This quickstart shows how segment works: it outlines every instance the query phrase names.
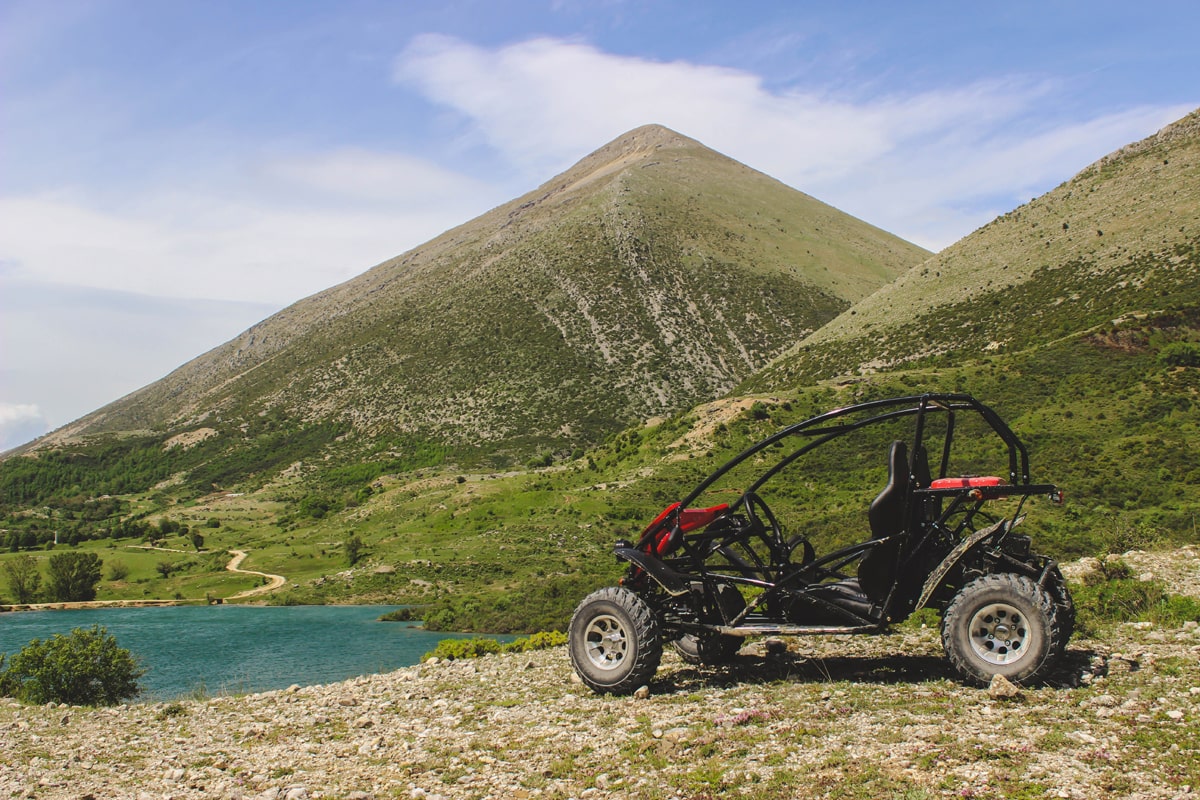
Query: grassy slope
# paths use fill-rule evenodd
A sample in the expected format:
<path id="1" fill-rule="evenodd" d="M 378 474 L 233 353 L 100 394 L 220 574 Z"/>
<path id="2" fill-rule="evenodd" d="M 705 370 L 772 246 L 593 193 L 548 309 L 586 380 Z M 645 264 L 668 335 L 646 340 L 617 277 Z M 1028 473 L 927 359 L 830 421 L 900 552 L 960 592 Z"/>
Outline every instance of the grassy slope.
<path id="1" fill-rule="evenodd" d="M 846 374 L 884 370 L 912 362 L 973 358 L 986 354 L 1017 351 L 1132 314 L 1196 307 L 1200 302 L 1196 252 L 1200 244 L 1200 112 L 1196 112 L 1153 136 L 1113 153 L 1049 193 L 997 219 L 854 306 L 748 382 L 748 389 L 765 390 Z"/>

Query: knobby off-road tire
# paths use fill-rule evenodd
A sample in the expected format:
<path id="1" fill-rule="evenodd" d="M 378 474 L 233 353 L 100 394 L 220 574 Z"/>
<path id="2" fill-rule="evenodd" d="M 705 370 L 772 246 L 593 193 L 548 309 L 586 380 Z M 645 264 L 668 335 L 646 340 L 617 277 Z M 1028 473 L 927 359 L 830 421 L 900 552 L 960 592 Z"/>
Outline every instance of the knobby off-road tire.
<path id="1" fill-rule="evenodd" d="M 1059 655 L 1064 651 L 1070 639 L 1074 634 L 1076 623 L 1076 613 L 1073 600 L 1065 581 L 1059 570 L 1055 568 L 1053 572 L 1053 579 L 1048 589 L 1057 606 L 1057 617 L 1062 633 L 1059 644 L 1061 649 Z"/>
<path id="2" fill-rule="evenodd" d="M 673 648 L 685 662 L 696 665 L 715 665 L 727 663 L 736 655 L 745 640 L 741 637 L 717 634 L 687 634 L 671 642 Z M 735 586 L 722 583 L 717 590 L 717 601 L 721 610 L 714 610 L 708 615 L 710 623 L 718 624 L 725 619 L 732 619 L 744 610 L 746 605 L 744 598 Z"/>
<path id="3" fill-rule="evenodd" d="M 997 673 L 1017 684 L 1032 684 L 1047 677 L 1064 651 L 1068 632 L 1058 616 L 1058 607 L 1049 593 L 1026 577 L 1008 573 L 982 576 L 964 586 L 951 601 L 943 614 L 941 635 L 944 651 L 956 671 L 969 683 L 985 686 Z"/>
<path id="4" fill-rule="evenodd" d="M 573 666 L 582 681 L 595 691 L 603 693 L 629 694 L 650 681 L 658 667 L 662 654 L 662 641 L 657 620 L 652 610 L 643 599 L 630 590 L 620 587 L 607 587 L 596 591 L 586 597 L 575 610 L 569 626 L 568 649 Z"/>

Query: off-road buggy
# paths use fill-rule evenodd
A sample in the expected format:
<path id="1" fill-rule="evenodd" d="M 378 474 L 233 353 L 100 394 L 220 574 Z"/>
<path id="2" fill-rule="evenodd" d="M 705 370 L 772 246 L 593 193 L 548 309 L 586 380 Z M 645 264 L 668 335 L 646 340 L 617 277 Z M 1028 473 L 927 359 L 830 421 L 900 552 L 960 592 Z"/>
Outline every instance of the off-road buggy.
<path id="1" fill-rule="evenodd" d="M 598 589 L 578 604 L 569 626 L 569 655 L 582 681 L 597 692 L 628 693 L 651 681 L 667 642 L 692 664 L 729 662 L 748 636 L 879 633 L 925 607 L 941 611 L 941 643 L 952 666 L 966 681 L 982 685 L 998 674 L 1025 685 L 1046 678 L 1060 658 L 1074 627 L 1074 610 L 1068 588 L 1054 560 L 1031 551 L 1030 537 L 1015 533 L 1027 498 L 1040 495 L 1061 504 L 1063 494 L 1053 485 L 1030 482 L 1027 448 L 993 409 L 965 394 L 929 394 L 872 401 L 829 411 L 778 430 L 720 467 L 681 500 L 670 504 L 644 530 L 636 543 L 618 541 L 614 554 L 629 566 L 618 586 Z M 817 538 L 834 541 L 833 551 L 818 556 Z M 857 498 L 847 484 L 870 483 Z"/>

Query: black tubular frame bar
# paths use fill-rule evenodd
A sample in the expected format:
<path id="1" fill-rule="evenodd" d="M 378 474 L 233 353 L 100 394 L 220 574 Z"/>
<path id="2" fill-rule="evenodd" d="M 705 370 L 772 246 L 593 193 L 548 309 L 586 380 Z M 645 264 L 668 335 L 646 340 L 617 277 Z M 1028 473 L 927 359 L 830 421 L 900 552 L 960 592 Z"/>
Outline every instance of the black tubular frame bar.
<path id="1" fill-rule="evenodd" d="M 957 412 L 971 412 L 979 414 L 1007 446 L 1009 465 L 1009 482 L 1013 487 L 1032 488 L 1029 472 L 1027 449 L 1012 430 L 994 410 L 967 394 L 928 393 L 866 402 L 835 409 L 786 427 L 748 448 L 724 464 L 702 482 L 678 504 L 678 509 L 685 509 L 729 472 L 748 459 L 776 444 L 796 435 L 812 439 L 781 460 L 746 489 L 743 494 L 755 492 L 776 474 L 800 457 L 824 443 L 847 433 L 887 420 L 916 416 L 916 444 L 920 444 L 924 433 L 924 420 L 927 413 L 946 413 L 948 417 L 940 471 L 943 475 L 948 463 L 954 428 L 954 417 Z"/>

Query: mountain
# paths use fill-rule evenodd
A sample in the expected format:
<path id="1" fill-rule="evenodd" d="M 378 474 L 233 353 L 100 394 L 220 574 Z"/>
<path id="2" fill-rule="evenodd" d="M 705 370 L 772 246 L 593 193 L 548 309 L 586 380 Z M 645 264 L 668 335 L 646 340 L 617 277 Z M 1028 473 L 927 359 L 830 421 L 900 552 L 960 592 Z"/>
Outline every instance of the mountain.
<path id="1" fill-rule="evenodd" d="M 401 454 L 427 445 L 494 456 L 499 463 L 542 451 L 567 451 L 623 427 L 720 396 L 786 349 L 929 254 L 665 128 L 651 125 L 628 132 L 537 189 L 344 283 L 298 302 L 162 379 L 55 432 L 35 445 L 42 449 L 96 434 L 136 432 L 229 453 L 272 431 L 306 431 L 313 444 L 292 454 L 312 459 L 331 448 L 386 448 Z"/>
<path id="2" fill-rule="evenodd" d="M 870 374 L 902 367 L 1012 352 L 1094 328 L 1112 327 L 1119 318 L 1195 307 L 1200 289 L 1197 255 L 1200 250 L 1200 111 L 1196 111 L 1152 136 L 1111 153 L 1050 192 L 998 218 L 870 295 L 806 338 L 747 384 L 747 388 L 761 390 L 784 388 L 842 374 Z"/>

